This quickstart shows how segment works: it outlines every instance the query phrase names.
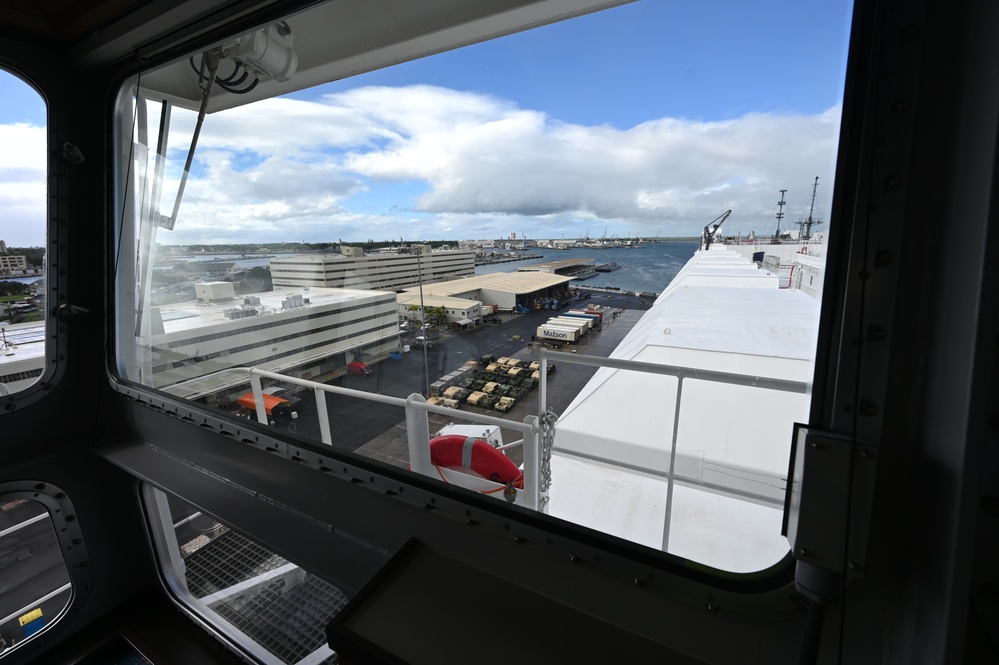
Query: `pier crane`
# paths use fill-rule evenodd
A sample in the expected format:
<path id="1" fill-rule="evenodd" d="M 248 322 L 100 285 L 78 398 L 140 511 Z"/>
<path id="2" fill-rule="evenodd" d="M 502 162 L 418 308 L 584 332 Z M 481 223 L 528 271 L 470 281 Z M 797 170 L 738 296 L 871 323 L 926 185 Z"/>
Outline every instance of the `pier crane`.
<path id="1" fill-rule="evenodd" d="M 702 235 L 703 245 L 703 249 L 708 250 L 715 236 L 723 224 L 731 214 L 732 210 L 727 210 L 721 215 L 710 222 L 705 227 Z"/>

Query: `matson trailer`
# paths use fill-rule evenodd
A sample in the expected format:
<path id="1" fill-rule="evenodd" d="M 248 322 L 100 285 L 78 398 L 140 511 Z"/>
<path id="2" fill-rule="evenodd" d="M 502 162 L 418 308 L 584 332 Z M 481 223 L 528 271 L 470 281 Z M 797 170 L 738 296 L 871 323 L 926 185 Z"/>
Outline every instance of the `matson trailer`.
<path id="1" fill-rule="evenodd" d="M 589 309 L 580 309 L 572 309 L 567 312 L 563 314 L 563 316 L 567 314 L 583 314 L 596 316 L 601 323 L 604 311 L 603 310 Z"/>
<path id="2" fill-rule="evenodd" d="M 544 325 L 537 328 L 537 338 L 544 339 L 555 341 L 570 342 L 577 342 L 581 334 L 578 329 Z"/>
<path id="3" fill-rule="evenodd" d="M 579 329 L 581 335 L 585 335 L 591 325 L 589 321 L 577 318 L 559 317 L 553 317 L 544 324 L 547 325 Z"/>
<path id="4" fill-rule="evenodd" d="M 562 314 L 555 318 L 559 321 L 567 324 L 578 325 L 578 321 L 585 324 L 587 329 L 591 329 L 597 326 L 598 322 L 595 317 L 590 317 L 579 315 L 574 315 Z"/>
<path id="5" fill-rule="evenodd" d="M 559 316 L 563 317 L 575 317 L 590 320 L 592 323 L 590 327 L 595 328 L 600 326 L 603 318 L 595 313 L 590 313 L 578 311 L 570 311 Z"/>

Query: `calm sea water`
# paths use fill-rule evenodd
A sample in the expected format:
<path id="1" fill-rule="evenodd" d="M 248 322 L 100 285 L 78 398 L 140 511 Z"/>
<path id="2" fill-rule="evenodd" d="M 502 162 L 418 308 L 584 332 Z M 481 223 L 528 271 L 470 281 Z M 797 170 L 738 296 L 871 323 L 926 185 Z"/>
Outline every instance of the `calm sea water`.
<path id="1" fill-rule="evenodd" d="M 590 279 L 571 282 L 577 286 L 600 287 L 616 287 L 624 291 L 661 293 L 677 273 L 693 255 L 699 245 L 699 241 L 671 241 L 645 244 L 630 248 L 548 250 L 532 247 L 526 254 L 541 254 L 544 258 L 480 266 L 476 266 L 476 274 L 489 274 L 499 272 L 515 272 L 521 266 L 567 259 L 589 258 L 598 263 L 616 263 L 621 266 L 617 271 L 600 273 Z"/>

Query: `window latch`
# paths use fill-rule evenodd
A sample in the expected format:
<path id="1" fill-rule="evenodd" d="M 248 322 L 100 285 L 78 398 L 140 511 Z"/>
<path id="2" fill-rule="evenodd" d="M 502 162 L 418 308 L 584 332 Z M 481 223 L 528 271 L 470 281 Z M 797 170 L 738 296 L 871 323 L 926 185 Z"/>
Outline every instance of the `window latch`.
<path id="1" fill-rule="evenodd" d="M 78 306 L 64 303 L 57 306 L 55 310 L 55 317 L 62 319 L 67 319 L 76 316 L 91 313 L 88 309 Z"/>

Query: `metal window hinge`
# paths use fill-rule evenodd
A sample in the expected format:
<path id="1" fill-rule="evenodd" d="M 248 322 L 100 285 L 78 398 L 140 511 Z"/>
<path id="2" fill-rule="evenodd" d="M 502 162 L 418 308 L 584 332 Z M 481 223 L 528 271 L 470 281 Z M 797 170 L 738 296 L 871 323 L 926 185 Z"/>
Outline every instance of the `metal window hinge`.
<path id="1" fill-rule="evenodd" d="M 795 559 L 799 561 L 796 583 L 799 591 L 811 598 L 820 600 L 835 595 L 837 583 L 828 584 L 829 576 L 819 572 L 826 571 L 834 576 L 863 578 L 874 497 L 878 455 L 875 447 L 849 437 L 807 426 L 796 426 L 793 439 L 783 529 Z"/>

